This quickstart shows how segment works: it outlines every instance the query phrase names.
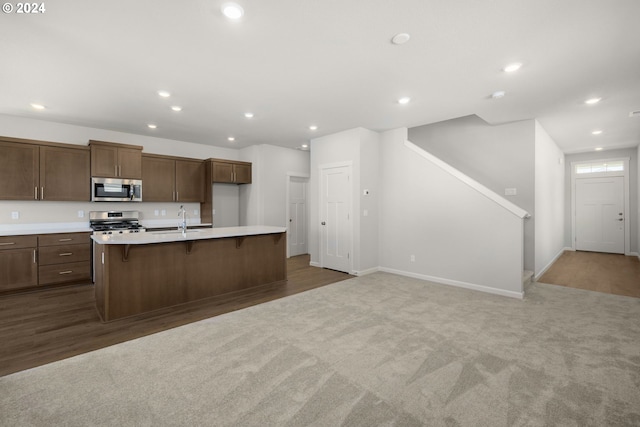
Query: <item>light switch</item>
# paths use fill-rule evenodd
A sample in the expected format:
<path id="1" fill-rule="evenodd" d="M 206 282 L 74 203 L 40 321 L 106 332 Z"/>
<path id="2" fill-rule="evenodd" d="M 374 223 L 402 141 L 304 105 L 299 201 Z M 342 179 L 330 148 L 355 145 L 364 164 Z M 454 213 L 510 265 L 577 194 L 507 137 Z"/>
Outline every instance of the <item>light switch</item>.
<path id="1" fill-rule="evenodd" d="M 366 209 L 364 210 L 363 211 L 363 216 L 366 217 L 368 216 L 368 210 Z"/>
<path id="2" fill-rule="evenodd" d="M 17 211 L 12 211 L 11 214 L 11 218 L 14 219 L 19 219 L 19 212 Z"/>
<path id="3" fill-rule="evenodd" d="M 505 190 L 504 194 L 507 196 L 512 196 L 517 195 L 517 189 L 515 188 L 505 188 Z"/>

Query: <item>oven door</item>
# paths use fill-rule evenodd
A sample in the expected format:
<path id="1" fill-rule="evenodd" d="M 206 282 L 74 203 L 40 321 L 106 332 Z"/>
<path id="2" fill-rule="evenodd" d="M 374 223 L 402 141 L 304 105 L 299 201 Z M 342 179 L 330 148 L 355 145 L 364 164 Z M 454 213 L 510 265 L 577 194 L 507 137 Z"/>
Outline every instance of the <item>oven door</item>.
<path id="1" fill-rule="evenodd" d="M 102 178 L 94 177 L 92 180 L 92 201 L 142 201 L 142 180 L 137 180 L 110 178 Z"/>

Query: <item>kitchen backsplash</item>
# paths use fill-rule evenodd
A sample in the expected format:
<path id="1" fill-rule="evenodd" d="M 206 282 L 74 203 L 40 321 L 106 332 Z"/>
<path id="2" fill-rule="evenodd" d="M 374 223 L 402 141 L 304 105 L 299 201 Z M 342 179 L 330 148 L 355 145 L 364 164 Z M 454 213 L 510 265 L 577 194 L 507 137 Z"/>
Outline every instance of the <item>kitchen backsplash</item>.
<path id="1" fill-rule="evenodd" d="M 89 225 L 89 211 L 127 210 L 135 210 L 141 213 L 141 221 L 148 226 L 162 226 L 179 222 L 178 211 L 181 203 L 154 203 L 144 202 L 138 203 L 116 202 L 58 202 L 36 201 L 0 201 L 0 229 L 11 229 L 14 225 L 17 230 L 27 224 L 56 223 L 75 223 Z M 200 203 L 185 203 L 184 205 L 187 211 L 189 224 L 195 224 L 200 223 Z"/>

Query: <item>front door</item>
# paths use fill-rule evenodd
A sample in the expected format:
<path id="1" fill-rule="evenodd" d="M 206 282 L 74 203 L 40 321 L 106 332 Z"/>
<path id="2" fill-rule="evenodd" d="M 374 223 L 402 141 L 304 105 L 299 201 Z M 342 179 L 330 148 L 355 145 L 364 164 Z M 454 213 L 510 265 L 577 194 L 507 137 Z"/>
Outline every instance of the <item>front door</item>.
<path id="1" fill-rule="evenodd" d="M 291 177 L 289 184 L 289 222 L 288 226 L 289 248 L 289 256 L 295 256 L 307 253 L 307 245 L 306 241 L 307 233 L 307 213 L 306 208 L 307 204 L 306 200 L 307 188 L 307 179 L 296 177 Z"/>
<path id="2" fill-rule="evenodd" d="M 624 200 L 624 177 L 604 177 L 602 178 L 584 178 L 576 179 L 575 183 L 576 190 L 575 199 L 576 249 L 580 250 L 623 254 L 625 246 L 624 237 L 625 233 Z"/>
<path id="3" fill-rule="evenodd" d="M 351 166 L 340 166 L 321 169 L 321 207 L 320 224 L 321 240 L 321 266 L 332 269 L 349 273 L 351 269 L 351 240 L 350 207 L 351 187 L 350 180 Z"/>

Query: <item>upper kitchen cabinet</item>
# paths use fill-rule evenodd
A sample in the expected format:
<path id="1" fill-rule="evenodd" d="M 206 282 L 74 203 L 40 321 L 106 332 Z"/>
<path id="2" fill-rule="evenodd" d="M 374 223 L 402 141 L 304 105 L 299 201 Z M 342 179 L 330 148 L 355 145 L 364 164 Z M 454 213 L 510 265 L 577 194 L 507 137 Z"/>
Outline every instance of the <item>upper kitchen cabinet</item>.
<path id="1" fill-rule="evenodd" d="M 212 182 L 216 183 L 226 183 L 247 184 L 251 183 L 252 164 L 248 162 L 235 161 L 218 159 L 210 159 L 212 167 Z"/>
<path id="2" fill-rule="evenodd" d="M 9 142 L 0 140 L 0 183 L 0 199 L 9 200 L 29 200 L 38 199 L 39 175 L 39 146 L 37 145 Z"/>
<path id="3" fill-rule="evenodd" d="M 90 201 L 90 195 L 90 162 L 90 155 L 88 147 L 11 138 L 2 138 L 0 142 L 0 179 L 3 184 L 0 188 L 0 199 L 9 200 L 44 200 L 67 201 Z"/>
<path id="4" fill-rule="evenodd" d="M 66 148 L 51 146 L 40 146 L 40 200 L 70 201 L 89 201 L 91 196 L 90 185 L 90 152 L 86 147 L 72 148 Z"/>
<path id="5" fill-rule="evenodd" d="M 109 142 L 91 140 L 89 144 L 91 151 L 91 177 L 98 177 L 138 179 L 142 179 L 142 147 L 140 146 L 111 143 Z"/>
<path id="6" fill-rule="evenodd" d="M 204 201 L 205 168 L 202 160 L 171 157 L 151 154 L 143 154 L 142 159 L 143 200 L 147 202 L 200 202 Z"/>

